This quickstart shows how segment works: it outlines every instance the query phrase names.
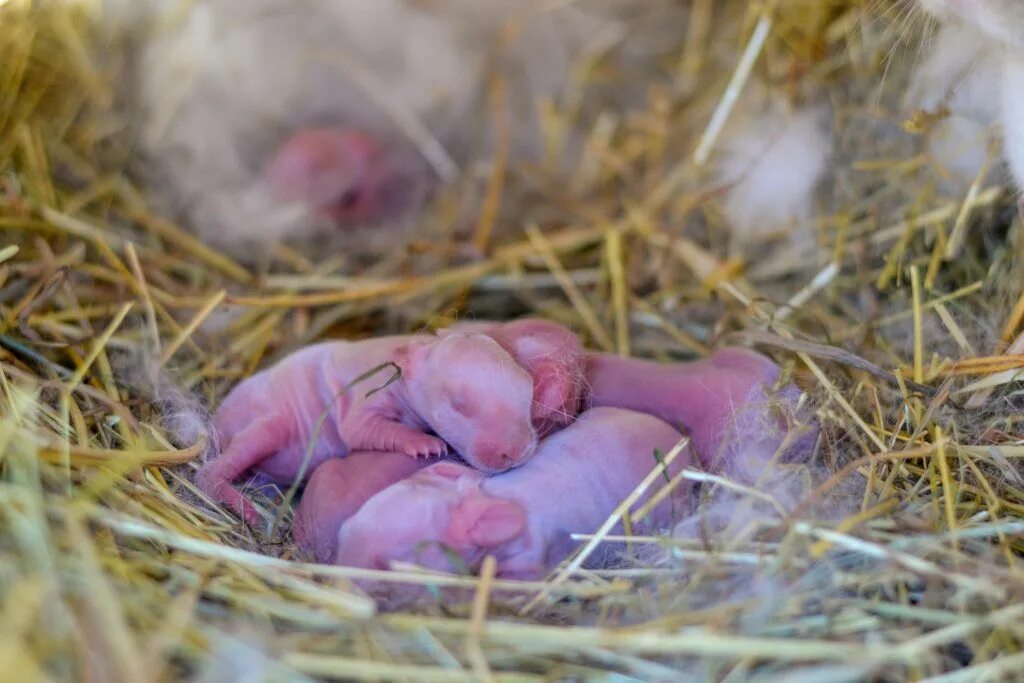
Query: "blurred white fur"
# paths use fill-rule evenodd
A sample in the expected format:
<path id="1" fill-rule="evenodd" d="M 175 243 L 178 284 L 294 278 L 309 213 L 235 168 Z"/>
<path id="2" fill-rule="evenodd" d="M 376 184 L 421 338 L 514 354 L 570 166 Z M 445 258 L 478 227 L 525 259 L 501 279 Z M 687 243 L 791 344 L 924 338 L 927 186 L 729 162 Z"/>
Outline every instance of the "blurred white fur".
<path id="1" fill-rule="evenodd" d="M 198 397 L 183 390 L 162 366 L 153 352 L 141 349 L 135 352 L 126 354 L 115 361 L 119 380 L 139 393 L 143 399 L 150 403 L 159 420 L 159 425 L 174 445 L 183 448 L 191 447 L 203 439 L 207 439 L 207 448 L 204 456 L 208 456 L 218 450 L 217 436 L 210 414 Z"/>
<path id="2" fill-rule="evenodd" d="M 931 79 L 963 78 L 962 82 L 954 87 L 948 106 L 955 115 L 977 120 L 983 125 L 996 121 L 1002 126 L 1004 155 L 1019 189 L 1024 189 L 1024 4 L 1017 0 L 976 0 L 970 3 L 954 2 L 950 0 L 920 0 L 920 6 L 944 23 L 935 40 L 932 53 L 922 67 L 921 76 L 926 83 Z M 972 144 L 969 132 L 967 137 L 953 146 L 954 150 Z M 965 156 L 969 159 L 978 155 L 976 149 Z M 969 72 L 963 76 L 965 66 Z"/>
<path id="3" fill-rule="evenodd" d="M 926 152 L 948 180 L 941 185 L 947 189 L 961 194 L 975 179 L 988 158 L 990 143 L 995 139 L 1000 111 L 998 94 L 1002 69 L 1000 53 L 981 36 L 957 26 L 942 26 L 933 39 L 933 48 L 913 73 L 911 87 L 905 99 L 905 106 L 910 109 L 936 113 L 945 108 L 949 114 L 930 128 L 926 142 Z"/>
<path id="4" fill-rule="evenodd" d="M 283 238 L 322 235 L 332 228 L 301 205 L 283 205 L 272 198 L 260 172 L 284 136 L 303 126 L 355 126 L 393 144 L 392 165 L 412 183 L 431 173 L 448 177 L 474 144 L 469 116 L 484 95 L 481 79 L 506 27 L 519 22 L 521 29 L 501 53 L 500 68 L 509 76 L 514 146 L 527 148 L 536 137 L 533 107 L 541 95 L 554 95 L 564 85 L 570 61 L 604 28 L 612 26 L 642 5 L 636 0 L 602 0 L 548 10 L 537 0 L 505 0 L 492 3 L 458 0 L 106 0 L 110 24 L 127 27 L 141 48 L 130 60 L 133 71 L 129 117 L 142 119 L 139 135 L 150 187 L 158 199 L 158 208 L 180 215 L 204 240 L 238 250 Z"/>
<path id="5" fill-rule="evenodd" d="M 1004 154 L 1016 180 L 1019 190 L 1024 190 L 1024 49 L 1020 53 L 1016 53 L 1006 59 L 1002 82 L 1003 91 L 1002 110 L 1004 141 Z"/>
<path id="6" fill-rule="evenodd" d="M 809 520 L 828 528 L 858 511 L 863 493 L 864 480 L 852 476 L 823 496 L 815 496 L 815 487 L 830 478 L 831 470 L 816 464 L 790 465 L 765 464 L 756 483 L 749 488 L 731 487 L 715 482 L 703 482 L 698 504 L 692 512 L 680 511 L 679 521 L 668 535 L 680 542 L 679 546 L 646 544 L 638 549 L 634 559 L 647 569 L 654 566 L 681 569 L 698 582 L 682 593 L 681 603 L 694 611 L 747 602 L 751 608 L 743 610 L 741 628 L 748 633 L 757 633 L 774 622 L 796 594 L 827 596 L 836 590 L 831 562 L 827 559 L 815 570 L 802 573 L 799 578 L 785 571 L 787 551 L 783 549 L 795 538 L 786 532 L 794 521 L 789 517 L 799 510 L 798 519 Z M 675 596 L 680 593 L 676 583 L 667 589 Z M 781 547 L 773 547 L 780 535 L 785 536 Z M 687 551 L 697 551 L 699 558 L 690 557 Z"/>
<path id="7" fill-rule="evenodd" d="M 478 62 L 450 28 L 393 0 L 332 0 L 314 5 L 300 0 L 291 4 L 261 0 L 196 2 L 185 12 L 177 5 L 163 5 L 150 19 L 135 78 L 137 102 L 143 123 L 139 135 L 152 186 L 166 188 L 157 195 L 170 205 L 161 208 L 183 214 L 187 223 L 209 242 L 226 246 L 278 240 L 286 236 L 307 236 L 328 228 L 302 206 L 279 204 L 264 184 L 261 171 L 277 142 L 291 129 L 307 125 L 342 124 L 397 138 L 393 124 L 368 93 L 387 98 L 387 108 L 424 119 L 438 110 L 463 108 Z M 375 83 L 363 85 L 358 74 L 369 70 Z"/>
<path id="8" fill-rule="evenodd" d="M 230 680 L 234 683 L 268 683 L 272 681 L 282 680 L 283 671 L 274 661 L 269 654 L 271 637 L 253 627 L 244 627 L 237 633 L 216 632 L 211 655 L 189 680 L 193 683 L 217 683 Z M 289 670 L 286 677 L 292 680 L 299 681 L 310 680 Z"/>
<path id="9" fill-rule="evenodd" d="M 798 241 L 809 239 L 815 211 L 815 193 L 827 171 L 832 147 L 827 110 L 819 106 L 793 107 L 779 95 L 764 88 L 753 86 L 740 102 L 732 120 L 722 133 L 714 171 L 716 182 L 732 186 L 723 196 L 720 206 L 733 231 L 734 240 L 741 245 L 786 233 Z"/>

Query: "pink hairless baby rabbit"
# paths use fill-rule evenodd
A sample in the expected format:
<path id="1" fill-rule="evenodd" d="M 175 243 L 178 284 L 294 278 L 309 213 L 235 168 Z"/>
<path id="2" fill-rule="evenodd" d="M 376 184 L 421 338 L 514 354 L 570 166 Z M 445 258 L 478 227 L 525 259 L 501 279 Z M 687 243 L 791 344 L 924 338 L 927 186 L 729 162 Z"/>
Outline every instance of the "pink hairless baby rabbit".
<path id="1" fill-rule="evenodd" d="M 790 427 L 778 412 L 793 411 L 800 392 L 791 384 L 774 393 L 769 390 L 779 377 L 779 367 L 770 359 L 754 351 L 740 348 L 725 348 L 702 360 L 679 363 L 664 363 L 585 351 L 576 335 L 560 324 L 540 319 L 525 319 L 507 323 L 489 322 L 463 322 L 450 328 L 454 330 L 480 332 L 493 337 L 535 377 L 535 410 L 549 415 L 546 433 L 567 423 L 580 408 L 603 406 L 618 407 L 650 413 L 686 430 L 693 440 L 693 447 L 704 467 L 748 479 L 755 475 L 783 443 Z M 812 428 L 791 446 L 787 455 L 791 460 L 806 456 L 816 431 Z"/>
<path id="2" fill-rule="evenodd" d="M 532 455 L 537 440 L 530 418 L 533 389 L 531 377 L 492 338 L 478 334 L 452 334 L 441 337 L 388 337 L 358 342 L 331 342 L 308 347 L 239 384 L 224 401 L 214 419 L 224 450 L 200 470 L 196 481 L 208 495 L 240 512 L 253 524 L 259 519 L 255 509 L 231 484 L 250 469 L 275 482 L 290 483 L 305 476 L 323 461 L 359 450 L 400 453 L 413 458 L 445 455 L 448 443 L 471 464 L 485 472 L 498 472 L 522 463 Z M 347 386 L 368 371 L 391 363 L 401 368 L 401 379 L 386 385 L 389 370 L 354 386 Z M 314 432 L 322 414 L 324 418 L 318 434 Z"/>
<path id="3" fill-rule="evenodd" d="M 645 412 L 686 428 L 703 467 L 713 472 L 722 472 L 752 482 L 785 441 L 790 426 L 785 416 L 773 410 L 794 411 L 798 390 L 791 384 L 778 392 L 773 399 L 769 389 L 779 376 L 779 367 L 765 356 L 743 348 L 726 348 L 705 359 L 687 363 L 668 364 L 596 353 L 588 355 L 586 375 L 589 388 L 588 406 L 613 406 Z M 786 455 L 792 460 L 807 456 L 816 431 L 812 427 L 793 444 Z"/>
<path id="4" fill-rule="evenodd" d="M 350 453 L 344 458 L 330 459 L 319 466 L 312 474 L 296 510 L 293 531 L 293 539 L 303 549 L 312 552 L 317 562 L 332 562 L 337 551 L 337 535 L 341 524 L 358 512 L 364 503 L 379 492 L 432 464 L 430 460 L 409 458 L 403 454 L 361 451 Z"/>
<path id="5" fill-rule="evenodd" d="M 585 351 L 575 334 L 560 324 L 538 319 L 526 319 L 508 323 L 486 322 L 458 323 L 452 330 L 481 332 L 493 337 L 535 377 L 535 410 L 545 410 L 550 416 L 549 430 L 565 425 L 580 408 L 606 406 L 625 408 L 653 414 L 687 431 L 702 465 L 712 471 L 722 471 L 749 480 L 783 443 L 790 425 L 773 409 L 792 410 L 800 392 L 790 384 L 773 395 L 769 388 L 779 379 L 779 367 L 767 357 L 743 348 L 724 348 L 705 359 L 681 363 L 664 363 Z M 810 429 L 808 434 L 792 445 L 787 456 L 794 459 L 806 455 L 815 431 Z"/>
<path id="6" fill-rule="evenodd" d="M 520 579 L 538 578 L 567 556 L 575 546 L 570 534 L 594 532 L 657 464 L 656 451 L 666 454 L 684 437 L 660 418 L 615 408 L 597 408 L 583 413 L 574 424 L 542 441 L 536 457 L 523 467 L 490 478 L 470 467 L 448 462 L 435 464 L 389 487 L 369 499 L 356 514 L 343 524 L 338 533 L 336 564 L 385 569 L 393 560 L 413 562 L 438 570 L 476 569 L 487 553 L 498 559 L 498 576 Z M 672 496 L 655 506 L 647 520 L 634 520 L 634 528 L 657 527 L 669 521 Z M 689 459 L 684 451 L 670 465 L 669 475 L 681 470 Z M 673 493 L 686 493 L 685 483 Z"/>

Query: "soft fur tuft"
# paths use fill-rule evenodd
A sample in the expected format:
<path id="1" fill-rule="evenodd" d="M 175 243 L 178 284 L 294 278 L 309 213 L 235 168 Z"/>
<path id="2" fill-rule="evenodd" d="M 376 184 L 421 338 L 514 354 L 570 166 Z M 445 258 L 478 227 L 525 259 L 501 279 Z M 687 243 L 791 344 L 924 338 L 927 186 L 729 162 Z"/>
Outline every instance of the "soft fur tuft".
<path id="1" fill-rule="evenodd" d="M 157 423 L 167 436 L 171 443 L 180 448 L 186 448 L 194 445 L 205 438 L 208 444 L 203 455 L 204 459 L 210 457 L 218 451 L 217 435 L 209 412 L 198 397 L 187 392 L 174 381 L 171 373 L 165 370 L 150 351 L 139 351 L 128 353 L 117 359 L 115 366 L 120 381 L 134 390 L 150 405 L 157 419 Z"/>
<path id="2" fill-rule="evenodd" d="M 814 213 L 815 192 L 827 173 L 832 144 L 826 109 L 818 106 L 793 108 L 777 95 L 751 86 L 751 95 L 742 103 L 740 112 L 721 137 L 722 149 L 715 168 L 716 181 L 732 185 L 721 201 L 721 209 L 732 228 L 735 241 L 742 245 L 780 234 L 790 234 L 799 241 L 807 241 Z"/>
<path id="3" fill-rule="evenodd" d="M 485 98 L 484 71 L 494 65 L 508 78 L 513 150 L 539 150 L 536 106 L 542 97 L 554 97 L 565 84 L 569 64 L 603 27 L 614 26 L 637 0 L 610 0 L 594 6 L 551 9 L 534 0 L 484 4 L 453 0 L 414 2 L 407 0 L 220 0 L 140 5 L 108 0 L 110 23 L 125 25 L 141 47 L 129 60 L 135 73 L 126 97 L 129 118 L 140 120 L 139 143 L 143 154 L 142 173 L 161 210 L 181 217 L 202 239 L 245 257 L 282 240 L 338 235 L 339 227 L 303 206 L 276 200 L 261 173 L 283 139 L 304 127 L 340 126 L 359 129 L 382 141 L 387 165 L 396 178 L 393 203 L 406 212 L 422 200 L 424 184 L 451 178 L 458 165 L 469 162 L 481 124 L 491 119 L 479 109 Z M 351 243 L 362 247 L 366 231 Z M 395 222 L 393 215 L 370 221 Z"/>

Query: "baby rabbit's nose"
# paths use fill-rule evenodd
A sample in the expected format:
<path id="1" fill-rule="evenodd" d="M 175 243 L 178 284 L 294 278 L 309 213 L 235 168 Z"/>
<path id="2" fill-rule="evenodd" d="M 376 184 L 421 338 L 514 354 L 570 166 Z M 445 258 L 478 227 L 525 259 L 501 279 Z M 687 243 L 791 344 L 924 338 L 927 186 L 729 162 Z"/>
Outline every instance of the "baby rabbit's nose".
<path id="1" fill-rule="evenodd" d="M 497 472 L 505 471 L 515 465 L 515 460 L 510 456 L 510 451 L 501 444 L 490 442 L 478 443 L 475 451 L 479 464 L 485 468 Z"/>

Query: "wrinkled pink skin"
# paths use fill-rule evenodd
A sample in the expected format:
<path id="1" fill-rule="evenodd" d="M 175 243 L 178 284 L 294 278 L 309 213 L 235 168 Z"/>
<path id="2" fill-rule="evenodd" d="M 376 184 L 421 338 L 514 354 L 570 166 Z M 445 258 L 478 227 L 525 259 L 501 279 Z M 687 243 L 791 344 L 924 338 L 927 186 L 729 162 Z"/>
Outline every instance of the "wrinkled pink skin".
<path id="1" fill-rule="evenodd" d="M 303 129 L 285 141 L 267 166 L 266 177 L 273 192 L 282 200 L 304 203 L 320 216 L 342 223 L 364 220 L 378 213 L 383 169 L 376 143 L 366 134 L 356 129 Z"/>
<path id="2" fill-rule="evenodd" d="M 543 437 L 571 423 L 579 412 L 583 388 L 586 353 L 577 335 L 563 325 L 538 318 L 527 318 L 505 323 L 483 321 L 457 323 L 448 329 L 452 332 L 478 332 L 491 336 L 534 377 L 534 425 Z"/>
<path id="3" fill-rule="evenodd" d="M 313 553 L 318 562 L 330 563 L 336 554 L 338 531 L 342 523 L 352 516 L 375 494 L 432 464 L 430 460 L 410 458 L 404 454 L 362 451 L 350 453 L 344 458 L 330 459 L 318 467 L 311 476 L 296 511 L 292 537 L 300 547 Z"/>
<path id="4" fill-rule="evenodd" d="M 650 415 L 612 408 L 597 408 L 583 413 L 575 423 L 541 442 L 537 456 L 528 465 L 490 478 L 469 467 L 449 462 L 434 464 L 373 496 L 339 529 L 336 564 L 382 569 L 399 560 L 443 571 L 476 570 L 486 554 L 496 557 L 499 577 L 527 580 L 539 578 L 567 556 L 576 545 L 569 534 L 594 532 L 657 464 L 653 451 L 668 452 L 684 437 L 665 422 Z M 653 510 L 648 520 L 634 520 L 634 529 L 653 528 L 667 523 L 673 501 L 667 498 Z M 686 451 L 674 460 L 669 474 L 678 473 L 688 462 Z M 679 496 L 689 491 L 684 483 L 674 491 Z"/>
<path id="5" fill-rule="evenodd" d="M 754 479 L 783 443 L 789 428 L 788 420 L 772 411 L 772 406 L 791 411 L 800 392 L 791 385 L 776 394 L 770 404 L 767 391 L 779 376 L 779 367 L 765 356 L 743 348 L 726 348 L 707 358 L 693 362 L 668 364 L 596 353 L 588 354 L 586 376 L 589 387 L 588 406 L 614 406 L 649 413 L 686 429 L 702 465 L 709 471 L 725 473 L 747 481 Z M 807 457 L 816 433 L 812 426 L 806 434 L 788 447 L 786 455 L 790 461 Z"/>
<path id="6" fill-rule="evenodd" d="M 481 471 L 498 472 L 527 461 L 536 447 L 536 435 L 530 420 L 533 386 L 532 379 L 493 339 L 480 334 L 453 334 L 442 337 L 387 337 L 357 342 L 331 342 L 310 346 L 242 382 L 224 400 L 214 419 L 223 451 L 198 471 L 197 484 L 215 500 L 231 507 L 252 524 L 260 519 L 254 507 L 231 484 L 250 471 L 274 482 L 290 483 L 308 476 L 321 462 L 359 450 L 399 453 L 415 458 L 443 456 L 449 444 Z M 368 396 L 369 391 L 382 386 L 393 372 L 389 367 L 345 391 L 345 387 L 360 375 L 387 362 L 399 365 L 403 378 Z M 304 462 L 318 418 L 328 409 L 308 463 Z"/>

